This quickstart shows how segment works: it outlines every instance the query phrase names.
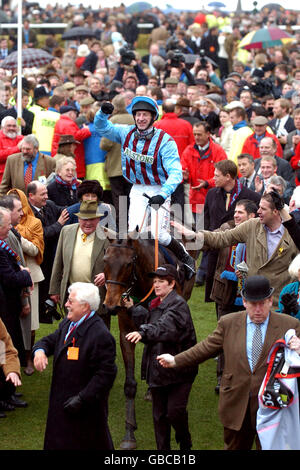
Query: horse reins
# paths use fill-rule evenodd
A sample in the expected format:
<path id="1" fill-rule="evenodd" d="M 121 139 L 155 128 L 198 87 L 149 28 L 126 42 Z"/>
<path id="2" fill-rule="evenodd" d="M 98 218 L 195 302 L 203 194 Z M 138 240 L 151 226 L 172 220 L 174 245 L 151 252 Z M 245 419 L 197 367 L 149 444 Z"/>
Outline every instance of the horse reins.
<path id="1" fill-rule="evenodd" d="M 156 271 L 156 270 L 158 266 L 158 211 L 156 211 L 156 215 L 155 234 L 155 266 L 154 270 Z M 150 296 L 154 289 L 154 283 L 151 288 L 144 298 L 143 299 L 139 301 L 137 305 L 142 303 Z M 141 226 L 139 230 L 140 233 L 145 220 L 145 219 L 147 211 L 149 206 L 147 206 L 145 210 L 145 211 Z"/>

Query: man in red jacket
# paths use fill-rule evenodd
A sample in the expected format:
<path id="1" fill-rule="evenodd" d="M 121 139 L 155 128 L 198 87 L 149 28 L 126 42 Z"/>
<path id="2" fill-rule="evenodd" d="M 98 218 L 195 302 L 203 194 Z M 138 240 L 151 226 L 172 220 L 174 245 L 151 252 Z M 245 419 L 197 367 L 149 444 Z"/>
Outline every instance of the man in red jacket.
<path id="1" fill-rule="evenodd" d="M 8 156 L 20 152 L 20 147 L 19 142 L 23 140 L 24 135 L 18 135 L 17 130 L 17 124 L 15 119 L 11 116 L 7 116 L 1 121 L 0 140 L 0 182 L 2 181 L 5 165 Z"/>
<path id="2" fill-rule="evenodd" d="M 164 130 L 168 134 L 174 139 L 177 145 L 179 155 L 181 160 L 183 152 L 188 145 L 194 144 L 195 141 L 193 133 L 193 129 L 191 124 L 185 120 L 180 118 L 175 112 L 175 103 L 170 99 L 168 99 L 163 102 L 162 107 L 163 114 L 161 119 L 154 124 L 154 127 Z M 172 196 L 171 200 L 172 204 L 179 204 L 184 212 L 184 187 L 183 182 L 179 184 Z"/>
<path id="3" fill-rule="evenodd" d="M 283 157 L 283 150 L 281 145 L 277 137 L 273 134 L 267 131 L 268 119 L 263 116 L 256 116 L 251 122 L 254 128 L 254 133 L 247 137 L 245 141 L 242 149 L 242 153 L 247 153 L 253 156 L 254 160 L 260 158 L 259 145 L 260 141 L 265 137 L 271 137 L 275 141 L 277 146 L 277 150 L 276 155 L 279 157 Z"/>
<path id="4" fill-rule="evenodd" d="M 195 140 L 195 144 L 189 145 L 184 151 L 181 159 L 183 171 L 184 179 L 190 183 L 190 202 L 195 219 L 197 213 L 201 213 L 202 212 L 207 192 L 210 188 L 214 186 L 214 172 L 215 170 L 214 163 L 218 161 L 227 159 L 226 153 L 221 146 L 213 141 L 211 137 L 209 124 L 203 121 L 202 121 L 193 125 L 193 133 Z"/>
<path id="5" fill-rule="evenodd" d="M 214 179 L 215 168 L 214 164 L 218 161 L 227 159 L 227 155 L 221 146 L 212 140 L 210 132 L 210 125 L 205 121 L 201 121 L 193 125 L 193 132 L 195 140 L 195 144 L 187 147 L 184 151 L 182 157 L 183 176 L 185 181 L 190 183 L 189 200 L 196 230 L 201 218 L 197 214 L 203 213 L 204 204 L 207 192 L 210 188 L 215 186 Z M 208 257 L 206 251 L 202 255 L 200 266 L 198 268 L 195 281 L 196 286 L 203 285 L 206 274 Z"/>
<path id="6" fill-rule="evenodd" d="M 67 105 L 60 108 L 60 112 L 61 116 L 56 123 L 54 129 L 54 134 L 52 142 L 51 156 L 55 156 L 57 152 L 60 138 L 61 135 L 73 135 L 76 141 L 80 142 L 76 147 L 75 152 L 75 156 L 77 171 L 77 177 L 81 178 L 85 177 L 85 162 L 83 140 L 91 136 L 91 133 L 89 129 L 85 124 L 80 129 L 77 124 L 76 120 L 78 112 L 76 108 L 72 106 Z"/>

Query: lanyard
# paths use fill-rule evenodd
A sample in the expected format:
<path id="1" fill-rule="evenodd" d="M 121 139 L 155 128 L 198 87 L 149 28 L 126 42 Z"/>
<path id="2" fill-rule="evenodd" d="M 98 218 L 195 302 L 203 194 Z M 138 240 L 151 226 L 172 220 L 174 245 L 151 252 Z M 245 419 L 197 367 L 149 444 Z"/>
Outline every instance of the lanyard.
<path id="1" fill-rule="evenodd" d="M 80 320 L 73 324 L 73 325 L 71 328 L 72 323 L 70 324 L 69 329 L 65 337 L 64 343 L 66 343 L 67 340 L 79 325 L 85 321 L 92 315 L 94 314 L 94 311 L 92 311 L 81 318 Z M 72 341 L 73 343 L 73 347 L 75 343 L 75 338 L 74 337 Z"/>

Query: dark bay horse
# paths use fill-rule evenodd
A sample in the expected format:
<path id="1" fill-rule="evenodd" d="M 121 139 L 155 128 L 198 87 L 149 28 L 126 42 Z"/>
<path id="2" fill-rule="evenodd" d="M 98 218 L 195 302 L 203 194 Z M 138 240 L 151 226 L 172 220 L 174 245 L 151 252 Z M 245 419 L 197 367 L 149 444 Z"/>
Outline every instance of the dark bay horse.
<path id="1" fill-rule="evenodd" d="M 155 253 L 155 240 L 140 238 L 138 230 L 129 233 L 125 239 L 117 239 L 116 233 L 104 227 L 109 243 L 104 256 L 104 270 L 106 281 L 106 295 L 104 301 L 105 313 L 117 314 L 120 334 L 120 344 L 125 367 L 126 377 L 124 387 L 124 391 L 126 402 L 126 412 L 125 435 L 120 445 L 120 449 L 135 449 L 137 446 L 134 432 L 137 428 L 135 413 L 135 398 L 137 387 L 137 383 L 135 379 L 135 345 L 126 340 L 127 333 L 136 329 L 131 317 L 127 314 L 127 309 L 121 306 L 121 298 L 124 293 L 138 299 L 146 308 L 152 291 L 152 281 L 146 274 L 155 270 L 155 259 L 159 265 L 172 262 L 175 256 L 166 250 Z M 186 300 L 190 298 L 194 282 L 195 276 L 188 282 L 183 279 L 184 273 L 181 282 L 177 286 L 177 290 Z"/>

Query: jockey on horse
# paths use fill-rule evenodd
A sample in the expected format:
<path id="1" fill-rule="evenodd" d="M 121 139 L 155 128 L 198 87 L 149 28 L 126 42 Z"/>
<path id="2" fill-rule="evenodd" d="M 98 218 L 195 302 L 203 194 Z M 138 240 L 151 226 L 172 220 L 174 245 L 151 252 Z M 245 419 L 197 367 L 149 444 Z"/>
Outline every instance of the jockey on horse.
<path id="1" fill-rule="evenodd" d="M 158 239 L 161 244 L 171 250 L 184 265 L 186 278 L 188 281 L 195 273 L 195 261 L 189 254 L 182 243 L 177 240 L 169 234 L 171 195 L 182 180 L 182 169 L 176 143 L 172 137 L 162 130 L 154 128 L 153 124 L 159 115 L 157 103 L 152 98 L 144 96 L 137 96 L 132 101 L 132 109 L 135 125 L 114 125 L 108 120 L 115 107 L 109 102 L 104 102 L 95 116 L 94 123 L 96 131 L 100 136 L 104 136 L 113 141 L 121 144 L 121 156 L 122 170 L 124 178 L 133 184 L 130 194 L 130 201 L 128 227 L 129 231 L 135 230 L 136 226 L 146 229 L 143 225 L 143 219 L 146 210 L 150 209 L 151 216 L 151 233 L 153 238 L 155 237 L 156 213 L 158 218 Z"/>

